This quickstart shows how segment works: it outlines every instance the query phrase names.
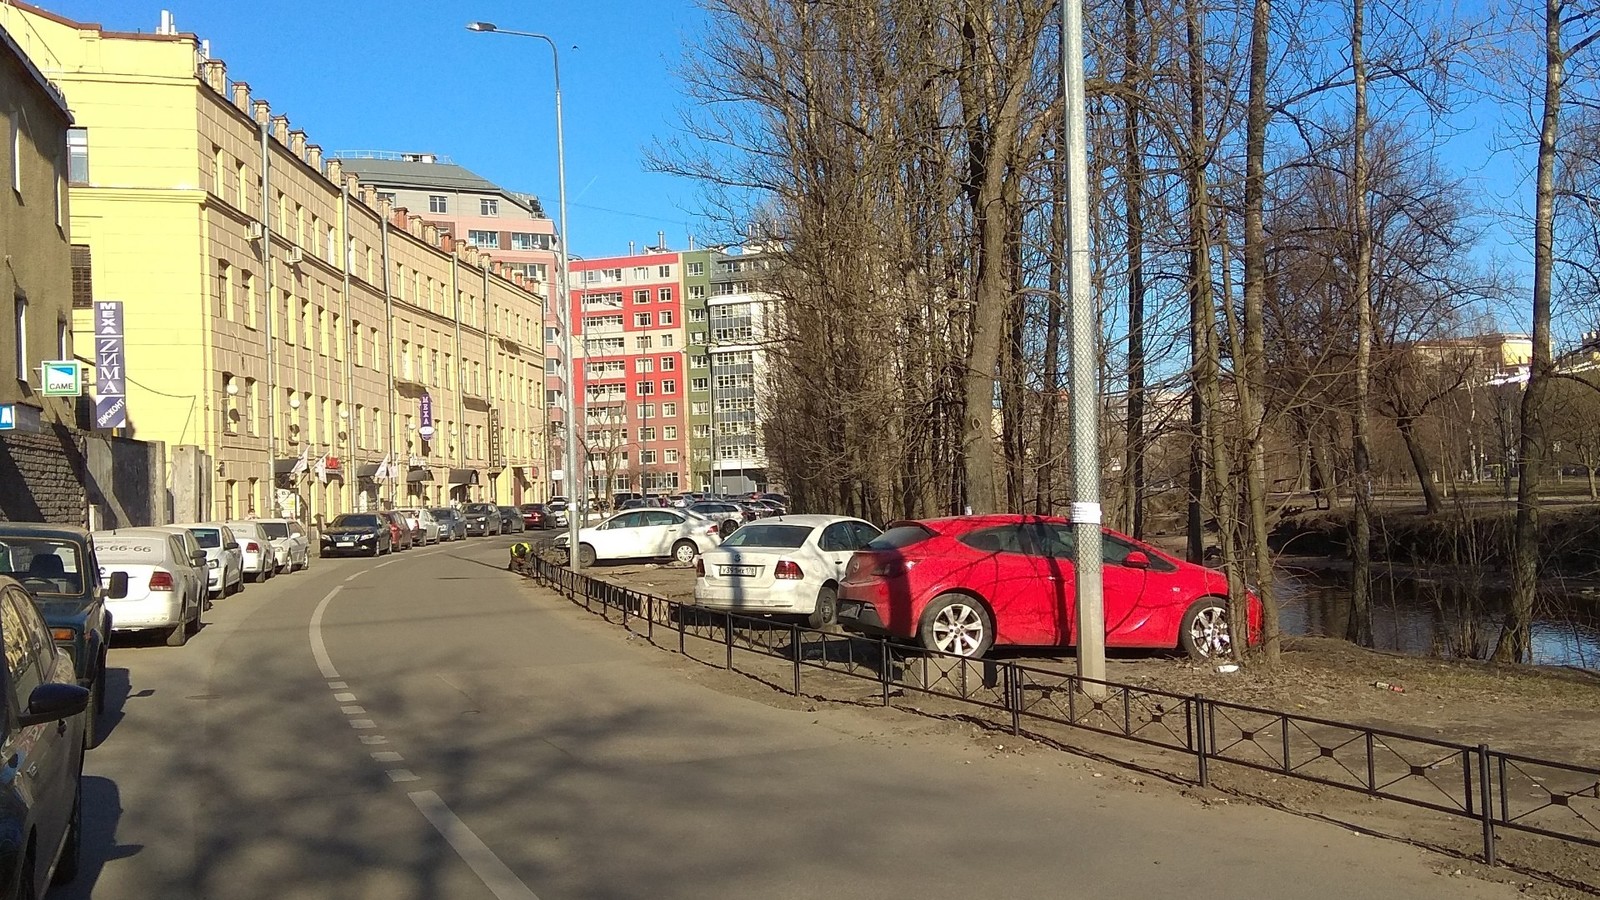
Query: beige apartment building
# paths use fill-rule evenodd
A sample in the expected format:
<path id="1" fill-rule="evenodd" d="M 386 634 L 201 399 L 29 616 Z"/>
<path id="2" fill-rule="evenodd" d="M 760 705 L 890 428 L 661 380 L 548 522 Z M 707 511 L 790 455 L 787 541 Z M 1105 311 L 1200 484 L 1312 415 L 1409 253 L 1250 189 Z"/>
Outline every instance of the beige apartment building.
<path id="1" fill-rule="evenodd" d="M 110 32 L 17 2 L 0 8 L 1 22 L 64 93 L 78 126 L 71 218 L 74 261 L 94 300 L 122 300 L 125 318 L 127 436 L 202 447 L 214 470 L 211 505 L 217 517 L 287 514 L 310 521 L 350 509 L 484 499 L 506 503 L 545 498 L 542 301 L 530 282 L 423 222 L 416 212 L 390 205 L 322 150 L 205 52 L 198 38 L 166 26 L 153 33 Z M 88 309 L 79 309 L 74 327 L 83 346 L 92 323 Z"/>

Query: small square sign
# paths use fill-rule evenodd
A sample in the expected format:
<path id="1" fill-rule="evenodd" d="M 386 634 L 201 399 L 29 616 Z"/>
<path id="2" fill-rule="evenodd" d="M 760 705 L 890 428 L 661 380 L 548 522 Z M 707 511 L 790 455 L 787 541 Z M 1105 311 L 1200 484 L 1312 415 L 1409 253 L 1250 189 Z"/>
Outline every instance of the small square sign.
<path id="1" fill-rule="evenodd" d="M 0 430 L 12 430 L 16 429 L 16 408 L 15 404 L 0 404 Z"/>
<path id="2" fill-rule="evenodd" d="M 80 396 L 82 392 L 81 368 L 76 360 L 59 360 L 57 361 L 45 361 L 42 365 L 42 386 L 41 393 L 45 396 Z"/>

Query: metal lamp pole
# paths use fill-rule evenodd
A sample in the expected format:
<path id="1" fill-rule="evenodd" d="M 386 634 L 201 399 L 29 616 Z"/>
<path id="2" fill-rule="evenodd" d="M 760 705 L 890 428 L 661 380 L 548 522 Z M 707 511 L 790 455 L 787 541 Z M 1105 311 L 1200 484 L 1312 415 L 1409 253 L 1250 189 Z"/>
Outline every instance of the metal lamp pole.
<path id="1" fill-rule="evenodd" d="M 586 507 L 587 486 L 578 484 L 580 474 L 577 463 L 575 408 L 575 363 L 573 357 L 573 334 L 570 298 L 568 255 L 569 233 L 567 221 L 567 199 L 564 160 L 564 140 L 558 50 L 552 38 L 540 33 L 498 29 L 493 23 L 474 22 L 467 25 L 468 30 L 538 39 L 548 44 L 552 52 L 557 150 L 560 237 L 558 245 L 561 280 L 557 320 L 562 332 L 561 343 L 567 388 L 563 393 L 562 411 L 566 426 L 566 434 L 563 441 L 565 478 L 568 484 L 569 502 L 568 529 L 569 566 L 575 570 L 581 568 L 579 541 L 580 516 Z"/>

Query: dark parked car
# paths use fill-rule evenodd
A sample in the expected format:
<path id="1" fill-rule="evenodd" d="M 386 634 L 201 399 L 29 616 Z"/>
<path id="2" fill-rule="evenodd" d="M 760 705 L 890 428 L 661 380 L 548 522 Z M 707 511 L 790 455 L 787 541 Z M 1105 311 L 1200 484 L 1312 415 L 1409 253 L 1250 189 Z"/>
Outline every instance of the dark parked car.
<path id="1" fill-rule="evenodd" d="M 448 541 L 463 540 L 467 537 L 466 521 L 459 511 L 451 507 L 439 507 L 428 510 L 439 523 L 441 530 L 441 541 Z"/>
<path id="2" fill-rule="evenodd" d="M 519 509 L 526 529 L 538 529 L 542 530 L 551 527 L 551 517 L 543 505 L 534 503 L 520 505 Z"/>
<path id="3" fill-rule="evenodd" d="M 514 533 L 521 533 L 525 531 L 525 527 L 522 515 L 515 507 L 507 506 L 498 507 L 501 518 L 501 533 L 505 534 Z"/>
<path id="4" fill-rule="evenodd" d="M 320 553 L 324 557 L 339 555 L 363 555 L 376 556 L 393 551 L 389 519 L 384 514 L 373 512 L 363 513 L 348 513 L 339 515 L 322 529 Z"/>
<path id="5" fill-rule="evenodd" d="M 105 690 L 104 670 L 111 622 L 105 607 L 105 599 L 120 599 L 127 594 L 127 573 L 112 573 L 106 587 L 101 588 L 100 568 L 87 530 L 70 526 L 0 522 L 0 574 L 14 576 L 34 599 L 55 643 L 74 665 L 79 685 L 90 691 L 89 708 L 85 730 L 87 747 L 95 747 L 100 740 L 99 713 L 104 708 Z"/>
<path id="6" fill-rule="evenodd" d="M 77 683 L 73 661 L 51 641 L 51 631 L 26 590 L 13 578 L 0 576 L 0 658 L 10 690 L 0 692 L 0 757 L 8 761 L 0 772 L 0 874 L 0 899 L 34 900 L 48 884 L 70 882 L 77 874 L 81 836 L 81 775 L 86 738 L 85 712 L 93 692 Z"/>
<path id="7" fill-rule="evenodd" d="M 391 525 L 391 531 L 392 551 L 410 550 L 414 545 L 414 535 L 409 524 L 403 515 L 397 511 L 391 510 L 381 513 Z"/>
<path id="8" fill-rule="evenodd" d="M 463 509 L 463 514 L 466 521 L 466 531 L 469 536 L 480 536 L 497 535 L 501 533 L 501 514 L 499 508 L 494 505 L 486 503 L 468 503 Z"/>

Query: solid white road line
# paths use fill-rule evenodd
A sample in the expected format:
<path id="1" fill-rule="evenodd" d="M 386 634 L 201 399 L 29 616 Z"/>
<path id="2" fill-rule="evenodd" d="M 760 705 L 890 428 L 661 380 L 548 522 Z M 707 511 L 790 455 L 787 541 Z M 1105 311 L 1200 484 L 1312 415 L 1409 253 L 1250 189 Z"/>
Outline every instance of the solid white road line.
<path id="1" fill-rule="evenodd" d="M 430 791 L 409 792 L 408 796 L 427 819 L 455 850 L 498 900 L 538 900 L 537 896 L 507 867 L 481 839 L 464 824 L 434 792 Z"/>
<path id="2" fill-rule="evenodd" d="M 309 636 L 313 655 L 324 679 L 335 679 L 339 676 L 331 661 L 322 636 L 321 625 L 324 613 L 331 600 L 342 590 L 342 586 L 336 586 L 319 602 L 312 615 L 309 626 Z"/>

